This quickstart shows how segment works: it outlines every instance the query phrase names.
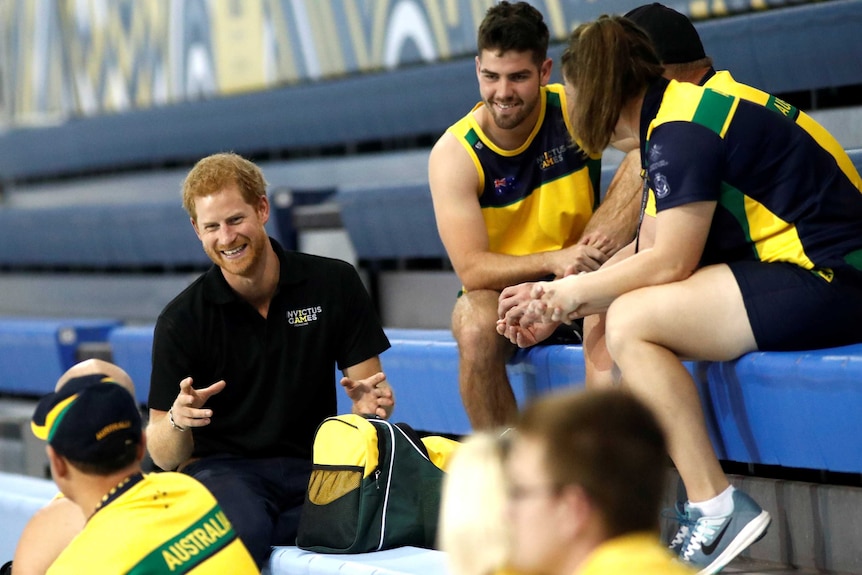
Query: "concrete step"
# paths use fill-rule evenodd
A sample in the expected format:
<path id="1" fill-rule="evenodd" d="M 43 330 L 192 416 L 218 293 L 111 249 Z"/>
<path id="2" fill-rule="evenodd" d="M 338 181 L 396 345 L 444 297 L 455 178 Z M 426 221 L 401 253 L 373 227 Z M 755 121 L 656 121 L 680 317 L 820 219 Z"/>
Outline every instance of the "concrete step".
<path id="1" fill-rule="evenodd" d="M 742 558 L 734 561 L 722 571 L 722 575 L 824 575 L 826 572 L 830 575 L 849 575 L 832 571 L 821 571 L 802 568 L 798 569 L 791 566 L 768 562 L 751 560 Z"/>

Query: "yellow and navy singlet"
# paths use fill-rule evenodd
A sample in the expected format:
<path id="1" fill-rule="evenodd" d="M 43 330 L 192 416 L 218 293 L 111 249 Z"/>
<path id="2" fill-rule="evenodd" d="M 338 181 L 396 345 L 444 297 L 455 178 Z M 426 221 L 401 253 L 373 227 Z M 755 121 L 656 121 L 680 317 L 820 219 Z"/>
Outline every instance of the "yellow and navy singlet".
<path id="1" fill-rule="evenodd" d="M 646 92 L 641 117 L 641 153 L 659 211 L 698 201 L 716 201 L 717 205 L 701 261 L 702 265 L 743 260 L 792 263 L 831 280 L 833 269 L 847 267 L 862 271 L 862 193 L 832 155 L 791 118 L 744 99 L 699 86 L 661 79 L 657 80 Z"/>
<path id="2" fill-rule="evenodd" d="M 577 242 L 597 203 L 602 156 L 588 157 L 572 139 L 563 86 L 558 84 L 551 84 L 541 89 L 539 121 L 525 143 L 516 150 L 504 150 L 493 144 L 480 128 L 472 113 L 484 103 L 477 104 L 470 113 L 448 129 L 462 144 L 470 156 L 479 174 L 480 188 L 477 192 L 489 239 L 489 247 L 492 252 L 514 255 L 524 255 L 544 251 L 561 249 Z"/>
<path id="3" fill-rule="evenodd" d="M 259 573 L 254 561 L 236 534 L 231 524 L 210 492 L 196 480 L 184 474 L 165 472 L 133 476 L 109 493 L 84 528 L 58 557 L 48 570 L 48 575 L 75 575 L 83 573 L 98 575 L 160 575 L 169 574 L 220 575 L 227 573 L 241 575 Z"/>
<path id="4" fill-rule="evenodd" d="M 792 119 L 816 140 L 818 144 L 832 155 L 841 170 L 856 188 L 862 191 L 862 179 L 842 145 L 822 126 L 810 116 L 786 102 L 772 95 L 750 86 L 737 82 L 728 71 L 719 71 L 711 70 L 701 81 L 701 85 L 711 89 L 757 103 Z M 646 211 L 647 215 L 656 216 L 654 192 L 650 190 Z"/>

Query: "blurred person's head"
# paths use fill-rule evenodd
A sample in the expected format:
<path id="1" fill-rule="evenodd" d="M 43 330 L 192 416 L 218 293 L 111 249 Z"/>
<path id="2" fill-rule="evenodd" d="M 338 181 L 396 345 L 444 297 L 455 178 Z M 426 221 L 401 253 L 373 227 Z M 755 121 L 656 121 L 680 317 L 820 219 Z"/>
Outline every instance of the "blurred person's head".
<path id="1" fill-rule="evenodd" d="M 507 486 L 503 463 L 506 438 L 501 436 L 499 432 L 484 431 L 475 433 L 464 440 L 450 461 L 443 486 L 438 537 L 439 548 L 447 553 L 447 559 L 453 575 L 491 575 L 498 572 L 507 565 L 510 557 L 511 533 L 505 514 Z"/>
<path id="2" fill-rule="evenodd" d="M 650 83 L 662 76 L 664 70 L 649 38 L 644 31 L 630 20 L 620 16 L 602 16 L 595 21 L 578 26 L 572 33 L 562 57 L 562 72 L 566 85 L 568 98 L 572 101 L 572 127 L 587 153 L 601 153 L 608 144 L 627 139 L 628 134 L 618 133 L 618 123 L 626 107 L 642 97 Z"/>
<path id="3" fill-rule="evenodd" d="M 509 513 L 513 531 L 513 567 L 522 571 L 566 574 L 574 572 L 587 556 L 606 540 L 637 532 L 658 532 L 659 509 L 667 469 L 665 437 L 651 412 L 627 391 L 613 390 L 569 392 L 545 396 L 529 406 L 518 422 L 506 466 L 509 485 Z"/>

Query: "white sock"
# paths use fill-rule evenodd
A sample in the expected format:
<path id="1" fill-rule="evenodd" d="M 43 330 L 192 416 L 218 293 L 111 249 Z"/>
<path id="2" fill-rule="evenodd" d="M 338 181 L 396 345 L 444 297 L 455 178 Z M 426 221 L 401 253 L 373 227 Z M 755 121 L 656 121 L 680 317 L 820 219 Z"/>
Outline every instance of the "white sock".
<path id="1" fill-rule="evenodd" d="M 733 493 L 735 489 L 731 484 L 728 488 L 713 498 L 700 502 L 689 502 L 690 507 L 697 508 L 704 516 L 708 517 L 725 516 L 731 514 L 734 508 L 733 501 Z"/>

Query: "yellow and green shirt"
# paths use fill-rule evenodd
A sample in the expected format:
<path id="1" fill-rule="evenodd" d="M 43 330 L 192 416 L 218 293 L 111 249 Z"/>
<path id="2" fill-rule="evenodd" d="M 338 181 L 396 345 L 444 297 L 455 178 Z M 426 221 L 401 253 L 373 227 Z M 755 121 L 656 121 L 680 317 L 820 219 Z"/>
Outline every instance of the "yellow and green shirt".
<path id="1" fill-rule="evenodd" d="M 110 493 L 82 530 L 49 568 L 48 575 L 75 575 L 83 573 L 95 575 L 156 575 L 173 574 L 222 575 L 227 573 L 241 575 L 259 573 L 254 561 L 236 534 L 231 524 L 209 491 L 195 479 L 180 473 L 167 472 L 133 476 Z"/>
<path id="2" fill-rule="evenodd" d="M 862 195 L 856 170 L 849 169 L 791 117 L 736 96 L 695 85 L 660 79 L 647 90 L 642 111 L 641 153 L 651 188 L 655 191 L 658 211 L 700 201 L 716 201 L 717 205 L 701 261 L 703 265 L 741 260 L 792 263 L 830 279 L 833 269 L 848 266 L 862 271 Z"/>
<path id="3" fill-rule="evenodd" d="M 711 70 L 700 83 L 705 87 L 759 104 L 793 119 L 798 125 L 814 138 L 817 143 L 834 157 L 836 162 L 840 169 L 857 189 L 862 190 L 862 179 L 843 147 L 831 134 L 810 116 L 786 102 L 772 95 L 750 86 L 737 82 L 728 71 L 717 71 Z M 655 199 L 651 189 L 646 210 L 647 215 L 655 216 Z"/>
<path id="4" fill-rule="evenodd" d="M 577 242 L 597 203 L 601 165 L 601 156 L 588 157 L 572 139 L 563 86 L 551 84 L 541 89 L 540 119 L 525 143 L 515 150 L 505 150 L 493 144 L 478 124 L 472 112 L 485 104 L 480 103 L 467 115 L 448 129 L 462 144 L 475 164 L 479 177 L 478 196 L 489 239 L 490 251 L 497 253 L 519 255 L 561 249 Z"/>

